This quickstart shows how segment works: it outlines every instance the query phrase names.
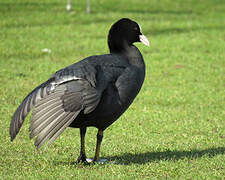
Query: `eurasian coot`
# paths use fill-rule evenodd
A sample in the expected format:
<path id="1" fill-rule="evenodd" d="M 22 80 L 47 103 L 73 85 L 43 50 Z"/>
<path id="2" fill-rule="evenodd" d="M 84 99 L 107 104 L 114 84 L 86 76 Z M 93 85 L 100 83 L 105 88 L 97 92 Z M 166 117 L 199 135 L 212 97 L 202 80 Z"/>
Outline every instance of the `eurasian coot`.
<path id="1" fill-rule="evenodd" d="M 123 18 L 112 25 L 108 35 L 108 43 L 110 54 L 91 56 L 56 72 L 45 82 L 36 88 L 29 94 L 26 97 L 15 112 L 10 125 L 10 130 L 11 142 L 16 137 L 29 111 L 33 108 L 30 124 L 30 138 L 36 137 L 35 144 L 38 149 L 47 141 L 50 145 L 67 127 L 80 128 L 81 144 L 81 149 L 78 161 L 86 162 L 85 147 L 85 139 L 86 127 L 93 126 L 98 129 L 96 150 L 94 158 L 94 162 L 99 159 L 99 152 L 104 130 L 120 117 L 123 113 L 131 104 L 141 88 L 145 77 L 145 64 L 142 56 L 137 47 L 132 44 L 136 42 L 141 42 L 149 46 L 148 40 L 141 32 L 140 26 L 135 22 L 127 18 Z"/>

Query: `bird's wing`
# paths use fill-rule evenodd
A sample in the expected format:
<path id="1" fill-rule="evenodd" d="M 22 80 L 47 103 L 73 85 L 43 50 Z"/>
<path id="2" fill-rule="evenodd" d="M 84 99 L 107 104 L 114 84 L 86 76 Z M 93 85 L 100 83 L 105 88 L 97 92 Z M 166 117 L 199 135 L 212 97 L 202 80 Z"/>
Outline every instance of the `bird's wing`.
<path id="1" fill-rule="evenodd" d="M 50 94 L 46 96 L 37 103 L 34 108 L 30 122 L 30 138 L 37 136 L 35 141 L 35 145 L 39 148 L 48 140 L 48 144 L 51 144 L 72 122 L 83 109 L 83 113 L 88 113 L 94 110 L 100 100 L 100 96 L 95 88 L 90 85 L 87 81 L 83 79 L 73 80 L 68 82 L 64 82 L 64 83 L 56 87 Z"/>
<path id="2" fill-rule="evenodd" d="M 24 120 L 30 111 L 38 101 L 44 97 L 45 97 L 48 92 L 48 89 L 49 85 L 53 80 L 53 78 L 50 78 L 50 79 L 37 87 L 30 93 L 26 96 L 15 112 L 12 118 L 10 125 L 10 133 L 11 141 L 13 141 L 18 133 L 24 121 Z"/>
<path id="3" fill-rule="evenodd" d="M 77 116 L 82 110 L 85 113 L 89 113 L 95 109 L 99 102 L 101 97 L 101 93 L 96 87 L 96 71 L 94 67 L 90 65 L 85 65 L 85 67 L 80 64 L 78 68 L 73 68 L 69 67 L 61 70 L 54 74 L 51 78 L 52 80 L 48 83 L 43 85 L 39 88 L 37 88 L 30 94 L 27 97 L 22 103 L 17 110 L 14 115 L 11 123 L 10 130 L 11 139 L 13 140 L 21 127 L 22 123 L 17 123 L 23 121 L 32 106 L 29 105 L 31 104 L 35 107 L 30 121 L 30 137 L 32 138 L 36 136 L 35 144 L 39 149 L 47 140 L 51 144 L 71 123 Z"/>

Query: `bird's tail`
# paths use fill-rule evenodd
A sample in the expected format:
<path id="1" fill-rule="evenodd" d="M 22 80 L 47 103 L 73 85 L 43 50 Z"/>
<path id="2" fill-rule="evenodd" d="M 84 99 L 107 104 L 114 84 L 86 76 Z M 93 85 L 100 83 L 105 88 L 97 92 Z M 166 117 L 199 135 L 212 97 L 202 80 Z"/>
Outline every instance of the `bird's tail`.
<path id="1" fill-rule="evenodd" d="M 45 82 L 36 88 L 30 93 L 29 93 L 19 106 L 15 112 L 12 118 L 10 126 L 10 131 L 9 131 L 11 139 L 11 141 L 13 141 L 18 133 L 24 121 L 24 120 L 30 111 L 38 101 L 44 97 L 48 92 L 48 85 L 52 80 L 53 79 L 49 79 L 49 80 Z"/>

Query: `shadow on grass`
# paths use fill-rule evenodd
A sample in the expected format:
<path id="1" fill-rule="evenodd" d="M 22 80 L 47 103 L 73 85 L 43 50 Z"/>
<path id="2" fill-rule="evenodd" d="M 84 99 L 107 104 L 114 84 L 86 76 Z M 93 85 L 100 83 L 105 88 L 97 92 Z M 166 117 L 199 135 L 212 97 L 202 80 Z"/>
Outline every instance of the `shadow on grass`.
<path id="1" fill-rule="evenodd" d="M 143 164 L 156 161 L 162 161 L 160 160 L 167 161 L 176 161 L 182 159 L 195 159 L 200 158 L 204 156 L 211 157 L 213 157 L 220 154 L 225 154 L 225 147 L 220 147 L 216 148 L 213 148 L 202 150 L 179 151 L 170 151 L 170 150 L 159 152 L 147 152 L 138 154 L 126 153 L 121 155 L 115 156 L 111 156 L 105 157 L 111 161 L 114 161 L 119 163 L 120 164 Z"/>
<path id="2" fill-rule="evenodd" d="M 203 150 L 199 150 L 181 151 L 170 151 L 170 150 L 159 152 L 146 152 L 138 154 L 127 153 L 121 154 L 123 155 L 113 156 L 102 157 L 100 158 L 108 159 L 110 164 L 126 165 L 133 164 L 144 164 L 159 161 L 175 161 L 185 159 L 189 159 L 189 160 L 193 159 L 197 159 L 202 157 L 205 156 L 210 158 L 215 156 L 217 155 L 221 155 L 225 154 L 225 147 L 220 147 L 216 148 L 211 148 Z M 53 164 L 58 166 L 59 165 L 76 166 L 80 168 L 87 166 L 87 164 L 79 164 L 75 161 L 58 161 L 56 160 L 52 162 Z"/>

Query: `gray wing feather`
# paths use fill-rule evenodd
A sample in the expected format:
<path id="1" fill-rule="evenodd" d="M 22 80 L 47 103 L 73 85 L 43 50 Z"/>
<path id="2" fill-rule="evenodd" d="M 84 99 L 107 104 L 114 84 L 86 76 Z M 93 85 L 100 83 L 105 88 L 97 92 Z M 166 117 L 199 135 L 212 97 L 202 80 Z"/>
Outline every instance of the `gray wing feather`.
<path id="1" fill-rule="evenodd" d="M 48 145 L 49 145 L 62 133 L 65 129 L 65 128 L 69 126 L 75 118 L 80 112 L 81 111 L 77 111 L 75 114 L 71 113 L 66 117 L 66 121 L 65 122 L 61 128 L 56 130 L 57 131 L 52 132 L 50 137 L 49 138 Z"/>
<path id="2" fill-rule="evenodd" d="M 72 122 L 80 112 L 81 111 L 75 112 L 77 113 L 65 112 L 65 111 L 62 113 L 55 119 L 44 129 L 39 133 L 35 141 L 35 144 L 38 149 L 48 140 L 49 140 L 49 145 L 67 128 Z"/>
<path id="3" fill-rule="evenodd" d="M 35 108 L 33 112 L 33 115 L 35 115 L 39 113 L 43 110 L 44 110 L 44 108 L 49 106 L 50 105 L 57 104 L 59 99 L 61 98 L 54 98 L 53 96 L 48 98 L 47 97 L 48 101 L 44 102 L 42 102 L 43 104 L 38 105 L 40 106 L 35 106 Z"/>
<path id="4" fill-rule="evenodd" d="M 84 110 L 84 114 L 87 114 L 93 111 L 97 106 L 100 100 L 100 98 L 101 94 L 93 88 L 92 89 L 88 91 L 88 93 L 84 96 L 83 100 L 84 98 L 84 104 L 85 108 Z"/>
<path id="5" fill-rule="evenodd" d="M 41 121 L 35 121 L 36 123 L 31 124 L 30 127 L 30 138 L 32 138 L 39 134 L 42 130 L 48 126 L 49 123 L 50 125 L 50 123 L 64 112 L 62 108 L 58 108 L 60 109 L 53 109 L 57 111 L 55 111 L 51 113 L 48 113 L 48 115 L 44 121 L 42 120 L 43 121 L 39 120 Z"/>
<path id="6" fill-rule="evenodd" d="M 40 118 L 46 118 L 47 115 L 53 111 L 56 111 L 58 107 L 59 108 L 62 109 L 62 103 L 61 103 L 59 98 L 58 97 L 56 102 L 55 100 L 55 102 L 50 104 L 48 103 L 44 104 L 47 105 L 42 109 L 39 111 L 34 111 L 36 112 L 32 114 L 31 123 L 35 123 L 33 122 L 39 120 L 40 122 Z"/>
<path id="7" fill-rule="evenodd" d="M 12 120 L 10 126 L 10 131 L 11 141 L 13 141 L 18 133 L 25 119 L 29 112 L 38 100 L 39 101 L 43 96 L 43 95 L 48 93 L 47 87 L 52 80 L 53 79 L 49 79 L 49 80 L 42 84 L 36 88 L 29 94 L 26 97 L 23 101 L 19 106 L 15 112 L 12 118 Z"/>
<path id="8" fill-rule="evenodd" d="M 74 110 L 74 109 L 70 111 L 65 111 L 62 98 L 66 91 L 59 91 L 58 93 L 56 89 L 55 93 L 53 93 L 47 96 L 42 100 L 39 101 L 34 108 L 31 119 L 30 124 L 30 138 L 37 136 L 35 141 L 35 145 L 39 148 L 47 141 L 51 138 L 51 142 L 48 143 L 51 144 L 70 124 L 76 117 L 79 113 L 81 111 L 81 106 L 79 101 L 79 103 L 75 103 L 74 107 L 77 106 L 75 111 Z"/>

